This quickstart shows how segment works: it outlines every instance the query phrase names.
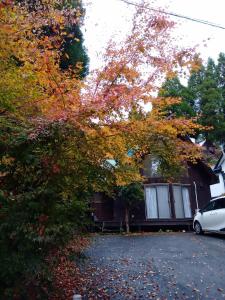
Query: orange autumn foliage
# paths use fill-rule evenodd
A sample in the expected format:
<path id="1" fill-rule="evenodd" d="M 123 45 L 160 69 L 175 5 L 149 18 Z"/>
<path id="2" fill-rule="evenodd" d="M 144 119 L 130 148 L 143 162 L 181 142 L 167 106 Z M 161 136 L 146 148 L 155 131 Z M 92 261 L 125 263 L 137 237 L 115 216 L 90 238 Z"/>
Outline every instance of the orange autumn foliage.
<path id="1" fill-rule="evenodd" d="M 189 145 L 182 137 L 193 134 L 199 127 L 194 120 L 187 120 L 183 118 L 170 118 L 164 112 L 166 107 L 177 102 L 177 99 L 160 99 L 155 96 L 162 81 L 167 75 L 179 72 L 184 68 L 189 69 L 196 65 L 195 57 L 193 49 L 183 49 L 178 47 L 171 34 L 174 23 L 164 15 L 146 10 L 146 6 L 138 7 L 133 19 L 133 26 L 132 30 L 123 43 L 111 42 L 108 47 L 104 56 L 104 67 L 90 73 L 85 81 L 81 81 L 77 75 L 79 70 L 82 66 L 78 63 L 76 67 L 62 72 L 59 67 L 60 52 L 65 28 L 68 22 L 78 22 L 79 17 L 75 12 L 68 9 L 56 9 L 62 1 L 43 1 L 41 8 L 31 11 L 25 6 L 15 6 L 13 1 L 8 1 L 0 7 L 1 26 L 0 33 L 0 60 L 9 63 L 11 58 L 15 57 L 22 64 L 12 68 L 12 72 L 4 71 L 7 79 L 3 83 L 9 90 L 13 88 L 16 80 L 20 83 L 22 92 L 16 94 L 15 98 L 11 97 L 10 101 L 16 115 L 34 123 L 37 117 L 42 118 L 50 122 L 62 119 L 71 121 L 77 129 L 81 130 L 86 136 L 89 146 L 86 151 L 94 150 L 93 160 L 102 165 L 102 158 L 115 160 L 116 164 L 114 167 L 115 183 L 121 185 L 140 178 L 139 172 L 140 158 L 147 153 L 153 154 L 165 161 L 172 168 L 187 159 L 194 161 L 200 157 L 199 149 Z M 43 34 L 43 29 L 48 24 L 54 34 L 49 35 Z M 152 107 L 151 111 L 146 111 L 143 106 L 148 104 Z M 18 78 L 11 76 L 15 70 Z M 126 154 L 132 149 L 133 156 Z M 133 111 L 137 112 L 134 117 Z"/>

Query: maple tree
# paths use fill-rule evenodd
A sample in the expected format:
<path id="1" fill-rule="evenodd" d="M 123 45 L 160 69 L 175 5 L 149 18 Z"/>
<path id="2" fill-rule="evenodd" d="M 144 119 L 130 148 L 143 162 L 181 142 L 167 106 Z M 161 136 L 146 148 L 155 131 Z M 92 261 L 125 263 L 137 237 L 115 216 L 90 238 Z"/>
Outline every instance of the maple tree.
<path id="1" fill-rule="evenodd" d="M 68 16 L 64 17 L 65 11 L 61 9 L 56 9 L 52 6 L 37 12 L 26 14 L 11 6 L 12 16 L 6 13 L 3 19 L 1 46 L 3 55 L 2 60 L 7 61 L 13 57 L 22 62 L 23 66 L 16 67 L 17 73 L 16 80 L 20 79 L 23 87 L 28 84 L 24 92 L 29 91 L 29 95 L 16 96 L 11 100 L 6 100 L 25 116 L 41 116 L 51 121 L 62 119 L 69 119 L 88 136 L 96 139 L 96 145 L 102 144 L 105 149 L 106 158 L 118 159 L 118 166 L 129 163 L 133 163 L 133 159 L 127 156 L 127 149 L 138 149 L 137 153 L 151 148 L 150 136 L 154 138 L 161 135 L 168 137 L 176 144 L 177 136 L 187 134 L 193 131 L 197 126 L 190 120 L 185 120 L 184 118 L 168 119 L 164 117 L 162 108 L 177 100 L 171 99 L 163 100 L 151 95 L 158 90 L 160 80 L 167 74 L 179 70 L 180 66 L 185 67 L 191 67 L 193 56 L 190 49 L 186 50 L 175 48 L 174 43 L 170 35 L 170 31 L 174 24 L 162 15 L 147 15 L 144 8 L 138 8 L 135 16 L 132 32 L 127 38 L 123 45 L 119 46 L 115 43 L 110 44 L 104 57 L 105 64 L 103 68 L 95 71 L 83 83 L 77 76 L 77 70 L 83 67 L 79 64 L 66 72 L 60 72 L 59 68 L 60 50 L 64 29 Z M 54 36 L 48 36 L 40 34 L 40 30 L 47 20 L 52 22 L 52 30 L 56 32 Z M 126 118 L 134 108 L 143 112 L 143 118 L 138 120 Z M 154 106 L 151 112 L 145 112 L 142 103 L 150 103 Z M 5 42 L 9 35 L 16 36 L 8 46 Z M 14 90 L 10 85 L 13 81 L 9 79 L 3 85 L 9 89 Z M 22 44 L 21 51 L 15 51 L 15 45 Z M 145 140 L 144 145 L 140 145 L 140 138 Z M 13 22 L 15 26 L 9 26 L 8 22 Z M 176 152 L 175 156 L 178 160 L 180 156 Z M 7 67 L 7 75 L 11 75 Z M 69 10 L 69 17 L 73 14 Z M 112 143 L 118 146 L 112 147 Z M 21 100 L 26 98 L 25 103 Z"/>
<path id="2" fill-rule="evenodd" d="M 63 245 L 86 224 L 84 220 L 87 213 L 87 197 L 95 191 L 107 191 L 114 186 L 122 186 L 141 179 L 139 171 L 144 154 L 152 154 L 159 159 L 161 168 L 168 177 L 173 176 L 179 165 L 185 160 L 194 161 L 200 157 L 199 150 L 181 137 L 191 134 L 199 127 L 194 120 L 181 117 L 168 118 L 164 108 L 178 102 L 177 99 L 159 97 L 155 96 L 162 80 L 169 74 L 179 73 L 182 67 L 191 68 L 193 64 L 193 53 L 191 49 L 180 49 L 176 47 L 170 33 L 174 24 L 163 15 L 146 13 L 144 8 L 139 7 L 134 17 L 132 31 L 123 43 L 111 42 L 103 58 L 104 66 L 90 73 L 84 81 L 79 77 L 83 66 L 81 61 L 63 71 L 60 66 L 62 49 L 68 24 L 79 22 L 80 11 L 63 5 L 64 1 L 57 0 L 53 1 L 46 0 L 33 2 L 32 10 L 28 4 L 18 5 L 16 1 L 7 0 L 0 4 L 0 68 L 2 79 L 0 84 L 1 168 L 1 231 L 0 246 L 4 254 L 0 258 L 5 269 L 1 276 L 9 278 L 0 288 L 6 299 L 29 297 L 30 287 L 41 285 L 45 274 L 39 269 L 46 264 L 44 259 L 51 249 Z M 146 112 L 144 105 L 151 104 L 151 110 Z M 25 291 L 20 288 L 25 284 L 29 288 Z M 51 34 L 46 34 L 46 28 L 51 28 Z M 42 290 L 42 300 L 46 296 L 46 291 Z M 13 268 L 6 267 L 13 261 Z M 15 280 L 20 273 L 20 281 Z"/>
<path id="3" fill-rule="evenodd" d="M 133 208 L 137 207 L 140 202 L 144 200 L 144 195 L 143 188 L 141 184 L 137 182 L 134 182 L 129 185 L 125 186 L 117 187 L 115 193 L 115 198 L 122 202 L 125 208 L 125 218 L 126 232 L 129 233 L 130 231 L 130 212 Z"/>
<path id="4" fill-rule="evenodd" d="M 172 118 L 168 118 L 164 109 L 174 103 L 179 103 L 178 99 L 172 97 L 165 99 L 159 97 L 155 97 L 154 93 L 158 91 L 159 83 L 165 76 L 172 75 L 179 72 L 181 67 L 192 68 L 193 61 L 196 57 L 192 55 L 191 49 L 185 50 L 174 47 L 174 42 L 170 34 L 171 29 L 174 24 L 162 15 L 150 15 L 146 13 L 146 5 L 142 8 L 138 8 L 137 13 L 134 18 L 134 23 L 132 31 L 122 46 L 118 46 L 116 42 L 112 42 L 109 46 L 104 57 L 105 63 L 103 68 L 94 72 L 88 82 L 87 91 L 84 95 L 85 101 L 89 101 L 89 109 L 93 111 L 95 119 L 98 119 L 98 125 L 102 126 L 102 130 L 106 138 L 113 136 L 116 144 L 115 136 L 125 133 L 124 140 L 124 144 L 127 149 L 123 152 L 126 156 L 129 149 L 133 149 L 134 157 L 138 158 L 147 153 L 151 153 L 161 158 L 162 165 L 171 167 L 179 165 L 184 159 L 193 159 L 198 153 L 186 142 L 177 137 L 193 133 L 198 126 L 192 119 L 187 120 L 184 116 Z M 143 107 L 143 103 L 152 105 L 152 110 L 147 113 Z M 135 116 L 131 113 L 135 111 L 139 113 Z M 104 133 L 107 129 L 108 133 Z"/>

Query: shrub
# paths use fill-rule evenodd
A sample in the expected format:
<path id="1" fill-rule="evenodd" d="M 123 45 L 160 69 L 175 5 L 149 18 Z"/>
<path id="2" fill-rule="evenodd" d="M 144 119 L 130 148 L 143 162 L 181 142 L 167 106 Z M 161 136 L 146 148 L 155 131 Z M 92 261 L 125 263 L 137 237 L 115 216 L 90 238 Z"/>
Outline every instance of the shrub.
<path id="1" fill-rule="evenodd" d="M 48 299 L 48 293 L 51 286 L 51 274 L 46 258 L 50 252 L 63 246 L 76 234 L 85 229 L 89 222 L 88 217 L 88 198 L 91 192 L 91 177 L 90 185 L 83 188 L 87 180 L 86 176 L 90 176 L 91 170 L 86 175 L 85 167 L 92 168 L 84 159 L 81 164 L 78 160 L 78 151 L 71 152 L 70 149 L 76 142 L 77 131 L 72 131 L 68 124 L 64 123 L 49 124 L 39 128 L 35 131 L 29 127 L 22 127 L 8 126 L 4 123 L 3 137 L 1 145 L 1 161 L 0 166 L 1 172 L 0 215 L 0 263 L 1 267 L 0 278 L 0 295 L 3 295 L 3 299 Z M 84 172 L 77 176 L 77 169 Z"/>

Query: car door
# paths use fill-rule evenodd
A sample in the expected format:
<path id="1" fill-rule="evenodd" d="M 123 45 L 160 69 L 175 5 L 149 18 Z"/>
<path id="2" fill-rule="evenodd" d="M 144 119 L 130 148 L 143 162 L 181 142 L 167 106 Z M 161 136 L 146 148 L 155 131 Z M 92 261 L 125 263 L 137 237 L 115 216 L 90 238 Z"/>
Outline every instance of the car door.
<path id="1" fill-rule="evenodd" d="M 205 208 L 201 210 L 201 213 L 200 222 L 203 230 L 215 230 L 213 229 L 215 226 L 215 213 L 214 209 L 215 205 L 215 201 L 213 201 L 209 203 Z"/>
<path id="2" fill-rule="evenodd" d="M 215 201 L 214 212 L 215 215 L 214 216 L 215 218 L 212 230 L 214 230 L 218 231 L 222 229 L 225 229 L 225 198 L 220 198 Z"/>

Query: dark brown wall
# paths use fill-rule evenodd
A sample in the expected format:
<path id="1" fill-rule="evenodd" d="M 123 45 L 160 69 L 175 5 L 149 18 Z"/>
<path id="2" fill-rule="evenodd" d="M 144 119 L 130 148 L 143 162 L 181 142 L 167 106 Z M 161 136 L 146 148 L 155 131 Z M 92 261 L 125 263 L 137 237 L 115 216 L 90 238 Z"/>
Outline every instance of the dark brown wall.
<path id="1" fill-rule="evenodd" d="M 212 181 L 212 179 L 208 173 L 204 170 L 204 166 L 200 164 L 193 165 L 189 164 L 187 167 L 187 177 L 181 177 L 174 182 L 178 184 L 188 184 L 190 193 L 190 200 L 192 213 L 193 217 L 197 207 L 196 203 L 195 188 L 193 181 L 196 183 L 199 208 L 204 207 L 210 200 L 210 188 L 209 186 Z M 92 208 L 98 221 L 120 221 L 124 220 L 124 207 L 122 203 L 118 200 L 113 200 L 103 194 L 99 193 L 94 196 L 92 203 Z M 130 211 L 131 220 L 135 221 L 139 220 L 146 221 L 145 204 L 144 199 L 141 203 Z M 144 181 L 144 184 L 167 183 L 167 181 L 162 177 L 152 177 L 154 178 L 149 178 Z M 175 219 L 175 214 L 174 210 L 172 184 L 170 182 L 171 207 L 172 213 L 172 219 L 176 220 Z M 154 222 L 158 222 L 155 219 Z M 159 221 L 162 222 L 162 220 Z"/>
<path id="2" fill-rule="evenodd" d="M 208 176 L 201 167 L 202 166 L 197 165 L 193 165 L 188 168 L 190 182 L 192 183 L 192 198 L 194 198 L 192 202 L 196 202 L 195 198 L 194 187 L 194 183 L 195 181 L 197 192 L 197 196 L 198 200 L 199 208 L 203 208 L 210 200 L 211 199 L 210 188 L 211 179 L 209 175 Z M 196 209 L 196 205 L 195 203 L 195 207 Z"/>
<path id="3" fill-rule="evenodd" d="M 113 199 L 110 198 L 105 195 L 106 194 L 100 193 L 96 193 L 93 197 L 91 201 L 91 209 L 94 214 L 94 220 L 97 221 L 104 221 L 109 220 L 109 221 L 113 220 L 114 208 L 114 203 Z"/>

